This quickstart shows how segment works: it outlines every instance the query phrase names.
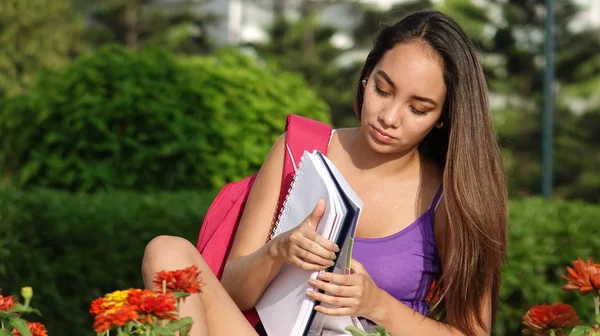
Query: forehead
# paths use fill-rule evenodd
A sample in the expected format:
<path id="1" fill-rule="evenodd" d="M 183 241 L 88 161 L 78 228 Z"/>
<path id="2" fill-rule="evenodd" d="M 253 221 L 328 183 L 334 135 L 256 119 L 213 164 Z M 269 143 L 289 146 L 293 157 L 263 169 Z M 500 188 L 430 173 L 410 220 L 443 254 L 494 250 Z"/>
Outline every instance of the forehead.
<path id="1" fill-rule="evenodd" d="M 443 97 L 446 92 L 446 87 L 444 81 L 444 63 L 442 59 L 427 43 L 420 41 L 402 43 L 397 45 L 386 53 L 377 65 L 375 71 L 382 70 L 387 74 L 397 87 L 406 90 L 409 88 L 414 88 L 415 93 L 434 95 L 438 97 Z"/>

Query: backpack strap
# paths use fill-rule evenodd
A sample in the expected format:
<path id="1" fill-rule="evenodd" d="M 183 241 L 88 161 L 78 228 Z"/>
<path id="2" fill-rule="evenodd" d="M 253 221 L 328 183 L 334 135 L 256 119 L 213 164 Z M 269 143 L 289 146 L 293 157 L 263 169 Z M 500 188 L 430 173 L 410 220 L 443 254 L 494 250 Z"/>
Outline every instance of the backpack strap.
<path id="1" fill-rule="evenodd" d="M 289 114 L 287 118 L 284 161 L 282 175 L 282 180 L 277 214 L 287 194 L 301 158 L 305 150 L 308 151 L 318 150 L 326 155 L 332 132 L 332 128 L 330 125 L 301 116 L 293 114 Z"/>

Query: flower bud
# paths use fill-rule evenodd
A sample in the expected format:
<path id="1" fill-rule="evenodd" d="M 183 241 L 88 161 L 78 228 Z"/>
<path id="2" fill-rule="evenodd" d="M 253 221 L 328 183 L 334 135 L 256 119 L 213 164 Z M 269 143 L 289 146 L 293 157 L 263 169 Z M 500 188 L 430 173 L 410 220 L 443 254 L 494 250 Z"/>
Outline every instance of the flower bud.
<path id="1" fill-rule="evenodd" d="M 22 287 L 21 292 L 22 297 L 26 300 L 30 300 L 31 299 L 33 295 L 33 291 L 32 287 Z"/>

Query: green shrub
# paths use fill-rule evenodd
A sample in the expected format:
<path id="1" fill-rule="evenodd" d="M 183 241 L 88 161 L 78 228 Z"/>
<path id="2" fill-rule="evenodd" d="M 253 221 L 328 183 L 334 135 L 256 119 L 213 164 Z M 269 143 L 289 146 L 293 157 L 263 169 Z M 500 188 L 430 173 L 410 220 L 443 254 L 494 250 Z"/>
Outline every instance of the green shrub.
<path id="1" fill-rule="evenodd" d="M 571 266 L 571 262 L 579 257 L 586 259 L 591 256 L 596 262 L 600 262 L 600 242 L 599 232 L 600 206 L 575 202 L 557 201 L 550 202 L 540 199 L 510 201 L 510 217 L 508 257 L 503 273 L 503 285 L 501 289 L 501 300 L 494 335 L 521 335 L 521 318 L 530 307 L 544 302 L 551 304 L 561 302 L 572 304 L 585 322 L 592 322 L 586 320 L 592 313 L 591 299 L 560 288 L 567 282 L 560 277 L 566 273 L 565 266 Z"/>
<path id="2" fill-rule="evenodd" d="M 5 295 L 19 293 L 21 286 L 32 286 L 35 291 L 36 308 L 41 309 L 43 316 L 41 320 L 47 325 L 50 335 L 94 335 L 91 316 L 88 312 L 93 299 L 115 290 L 142 286 L 141 261 L 145 245 L 154 237 L 161 234 L 181 235 L 196 244 L 202 218 L 214 196 L 213 192 L 193 192 L 142 194 L 131 192 L 117 192 L 90 194 L 77 194 L 35 189 L 28 192 L 2 189 L 0 193 L 0 242 L 10 255 L 0 255 L 0 264 L 6 267 L 6 273 L 0 273 L 0 287 Z"/>
<path id="3" fill-rule="evenodd" d="M 43 321 L 48 324 L 50 335 L 61 335 L 67 327 L 74 335 L 91 335 L 91 318 L 87 312 L 91 300 L 113 290 L 141 286 L 140 264 L 145 244 L 158 234 L 173 234 L 182 236 L 195 243 L 203 216 L 214 195 L 212 192 L 193 192 L 141 194 L 133 192 L 112 192 L 92 194 L 73 194 L 40 189 L 24 191 L 3 188 L 0 192 L 0 250 L 11 254 L 0 254 L 0 263 L 7 272 L 0 272 L 0 283 L 6 294 L 18 292 L 22 285 L 31 285 L 36 291 L 37 301 L 44 314 Z M 600 241 L 596 222 L 600 215 L 600 207 L 582 203 L 558 201 L 549 202 L 539 199 L 511 201 L 508 258 L 504 271 L 500 305 L 494 335 L 521 336 L 521 316 L 535 304 L 564 302 L 572 304 L 582 317 L 590 316 L 590 300 L 560 288 L 566 282 L 560 277 L 576 257 L 600 259 Z"/>
<path id="4" fill-rule="evenodd" d="M 27 95 L 0 101 L 0 173 L 10 176 L 13 183 L 20 187 L 38 186 L 75 191 L 90 191 L 120 189 L 147 191 L 156 190 L 209 189 L 254 173 L 260 166 L 275 139 L 282 133 L 287 113 L 294 113 L 328 122 L 328 108 L 299 76 L 260 65 L 248 58 L 229 51 L 215 57 L 201 57 L 184 60 L 178 60 L 166 52 L 157 49 L 134 52 L 118 46 L 111 46 L 79 58 L 66 68 L 59 71 L 42 73 Z"/>

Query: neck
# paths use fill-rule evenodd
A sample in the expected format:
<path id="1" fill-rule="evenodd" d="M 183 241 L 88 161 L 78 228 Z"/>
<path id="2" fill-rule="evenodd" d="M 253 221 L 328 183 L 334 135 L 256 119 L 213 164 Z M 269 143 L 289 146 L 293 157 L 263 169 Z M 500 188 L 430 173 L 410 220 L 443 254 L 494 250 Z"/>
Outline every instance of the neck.
<path id="1" fill-rule="evenodd" d="M 381 177 L 395 176 L 409 174 L 419 173 L 421 168 L 421 157 L 416 147 L 402 152 L 390 154 L 384 154 L 375 152 L 369 145 L 364 138 L 359 129 L 351 136 L 349 150 L 352 160 L 357 168 L 363 172 L 374 173 Z"/>

